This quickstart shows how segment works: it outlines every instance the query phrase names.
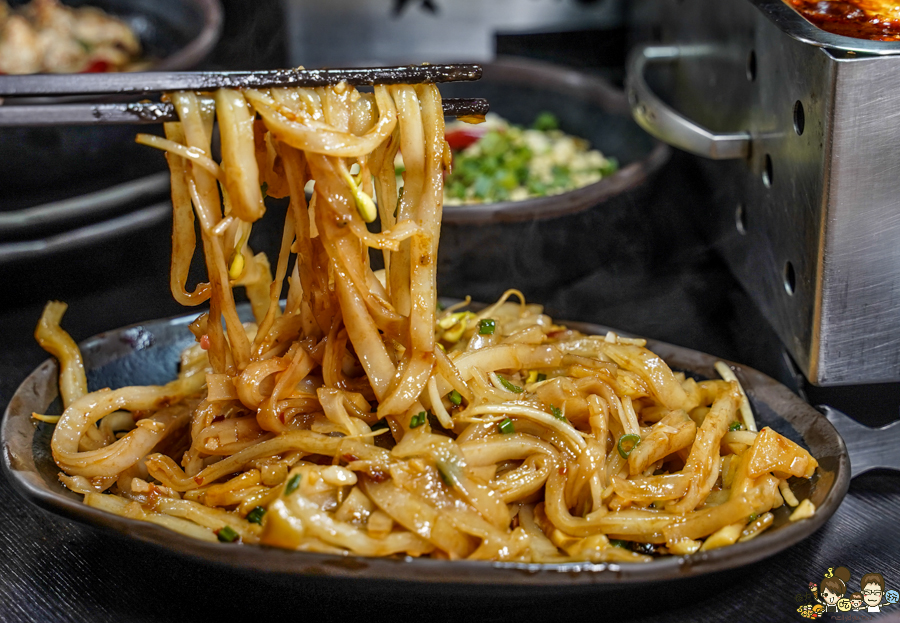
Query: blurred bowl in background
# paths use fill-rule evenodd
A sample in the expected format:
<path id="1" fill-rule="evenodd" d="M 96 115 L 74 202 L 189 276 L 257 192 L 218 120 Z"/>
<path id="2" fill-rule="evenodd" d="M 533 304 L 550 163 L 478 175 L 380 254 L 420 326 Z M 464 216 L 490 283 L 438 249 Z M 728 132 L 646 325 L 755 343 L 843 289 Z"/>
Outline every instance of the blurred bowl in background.
<path id="1" fill-rule="evenodd" d="M 4 205 L 4 194 L 28 192 L 36 187 L 58 186 L 75 182 L 89 176 L 110 176 L 118 181 L 163 169 L 166 163 L 133 142 L 136 132 L 152 130 L 146 126 L 67 126 L 63 127 L 7 128 L 0 129 L 0 162 L 4 163 L 0 176 L 0 206 Z M 145 57 L 153 60 L 150 71 L 193 69 L 203 62 L 218 41 L 222 31 L 223 13 L 219 0 L 92 0 L 85 2 L 76 0 L 64 3 L 74 6 L 95 6 L 125 21 L 140 39 Z"/>
<path id="2" fill-rule="evenodd" d="M 654 226 L 644 214 L 648 198 L 648 187 L 672 153 L 669 148 L 648 135 L 632 120 L 624 93 L 599 76 L 538 61 L 508 58 L 485 64 L 481 81 L 441 85 L 444 97 L 483 97 L 489 100 L 492 110 L 516 125 L 530 125 L 540 112 L 549 111 L 557 117 L 562 131 L 588 140 L 593 148 L 619 161 L 620 170 L 598 182 L 567 193 L 512 202 L 443 207 L 437 290 L 442 296 L 455 297 L 473 296 L 476 300 L 495 300 L 506 288 L 517 287 L 534 303 L 549 300 L 553 294 L 603 265 L 641 262 L 653 255 Z"/>

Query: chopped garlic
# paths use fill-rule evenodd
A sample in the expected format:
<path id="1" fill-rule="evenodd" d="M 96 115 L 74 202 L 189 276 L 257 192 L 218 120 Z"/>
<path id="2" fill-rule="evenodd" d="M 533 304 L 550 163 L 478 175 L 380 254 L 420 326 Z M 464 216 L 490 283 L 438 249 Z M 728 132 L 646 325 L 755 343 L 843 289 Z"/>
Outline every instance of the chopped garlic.
<path id="1" fill-rule="evenodd" d="M 815 513 L 815 505 L 808 499 L 804 499 L 797 507 L 790 516 L 789 519 L 792 522 L 812 517 Z"/>

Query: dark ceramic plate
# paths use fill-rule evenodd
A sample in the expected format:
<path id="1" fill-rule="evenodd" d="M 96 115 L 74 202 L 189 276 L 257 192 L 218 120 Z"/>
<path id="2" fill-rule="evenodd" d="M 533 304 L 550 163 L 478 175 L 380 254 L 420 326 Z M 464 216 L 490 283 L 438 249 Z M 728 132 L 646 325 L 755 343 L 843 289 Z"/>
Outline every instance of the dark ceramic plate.
<path id="1" fill-rule="evenodd" d="M 58 470 L 48 452 L 52 426 L 34 423 L 31 412 L 58 412 L 57 363 L 50 359 L 37 368 L 18 389 L 7 408 L 0 432 L 3 448 L 3 467 L 10 482 L 22 496 L 46 510 L 96 527 L 113 530 L 173 552 L 249 571 L 263 571 L 296 576 L 319 576 L 427 584 L 437 583 L 474 593 L 498 586 L 528 594 L 620 590 L 637 583 L 676 580 L 733 569 L 766 558 L 809 536 L 831 517 L 847 491 L 851 468 L 843 441 L 824 416 L 772 379 L 752 369 L 735 365 L 735 372 L 745 388 L 761 426 L 769 426 L 809 449 L 820 463 L 813 480 L 796 482 L 797 497 L 809 497 L 818 509 L 812 518 L 793 523 L 788 521 L 788 508 L 776 509 L 774 527 L 752 541 L 689 556 L 660 558 L 645 564 L 595 564 L 591 563 L 531 564 L 432 560 L 428 559 L 344 557 L 291 551 L 259 546 L 240 546 L 200 542 L 149 523 L 114 516 L 84 505 L 80 497 L 64 488 L 57 479 Z M 159 384 L 174 378 L 179 352 L 194 340 L 186 328 L 194 316 L 171 319 L 157 320 L 101 334 L 81 344 L 91 389 L 136 384 Z M 666 360 L 671 367 L 702 377 L 715 378 L 714 356 L 652 340 L 647 345 Z M 605 333 L 604 327 L 569 323 L 584 332 Z"/>

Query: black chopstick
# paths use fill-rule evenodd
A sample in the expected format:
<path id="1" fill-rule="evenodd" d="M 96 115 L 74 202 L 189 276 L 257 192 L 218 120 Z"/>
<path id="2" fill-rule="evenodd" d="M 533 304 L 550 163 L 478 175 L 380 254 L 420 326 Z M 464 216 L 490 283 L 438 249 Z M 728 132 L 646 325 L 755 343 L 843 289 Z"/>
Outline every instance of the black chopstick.
<path id="1" fill-rule="evenodd" d="M 446 64 L 442 65 L 421 65 L 375 68 L 273 70 L 249 72 L 139 72 L 71 74 L 0 75 L 0 97 L 49 97 L 79 95 L 139 95 L 169 91 L 191 90 L 202 91 L 224 88 L 316 87 L 333 85 L 342 82 L 354 85 L 434 83 L 478 80 L 482 75 L 482 67 L 470 64 Z"/>
<path id="2" fill-rule="evenodd" d="M 140 102 L 123 104 L 89 103 L 65 104 L 0 105 L 0 127 L 32 126 L 91 125 L 147 124 L 179 121 L 172 104 L 160 102 Z M 442 102 L 445 115 L 458 117 L 475 116 L 484 116 L 489 110 L 489 104 L 486 99 L 474 98 L 444 98 Z"/>

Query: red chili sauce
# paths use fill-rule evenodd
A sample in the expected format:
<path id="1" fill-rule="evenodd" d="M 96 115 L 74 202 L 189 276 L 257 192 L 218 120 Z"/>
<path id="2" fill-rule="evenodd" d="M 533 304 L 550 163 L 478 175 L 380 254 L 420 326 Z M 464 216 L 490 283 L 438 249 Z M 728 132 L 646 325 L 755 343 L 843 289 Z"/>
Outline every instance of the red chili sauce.
<path id="1" fill-rule="evenodd" d="M 886 10 L 898 5 L 861 0 L 785 0 L 790 5 L 809 21 L 822 30 L 840 35 L 865 39 L 887 41 L 900 41 L 900 19 L 889 17 L 878 10 Z"/>

